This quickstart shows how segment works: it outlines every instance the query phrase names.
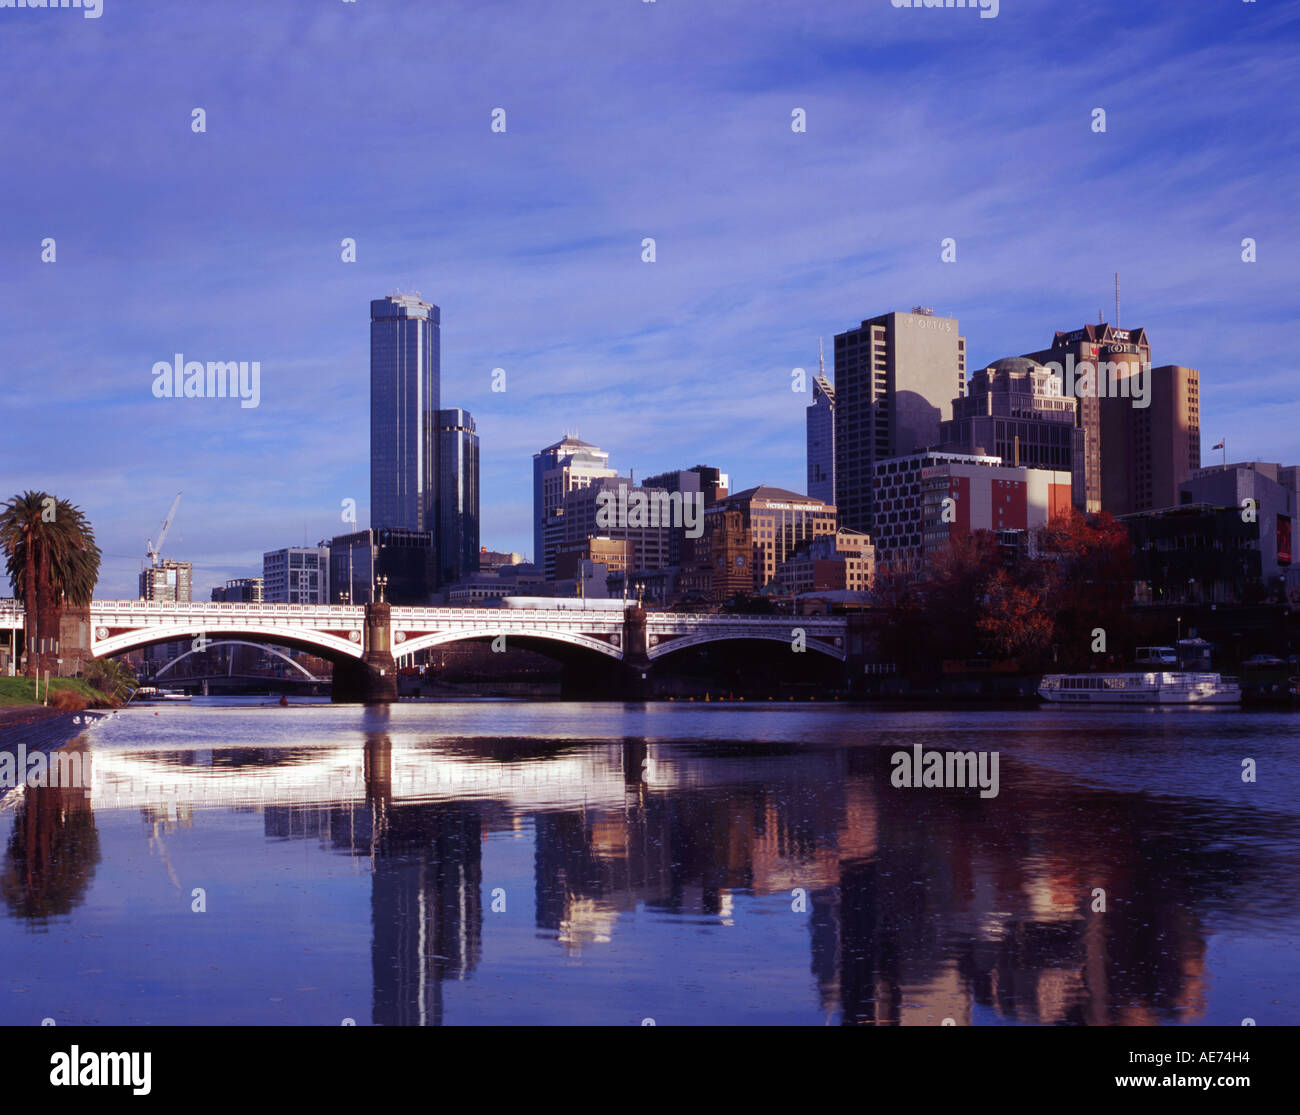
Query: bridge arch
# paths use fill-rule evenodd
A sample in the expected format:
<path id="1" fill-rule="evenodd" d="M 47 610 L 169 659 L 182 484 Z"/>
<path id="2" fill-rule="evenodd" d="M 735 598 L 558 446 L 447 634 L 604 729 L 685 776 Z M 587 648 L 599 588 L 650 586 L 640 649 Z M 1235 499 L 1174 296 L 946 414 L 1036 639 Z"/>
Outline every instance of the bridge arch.
<path id="1" fill-rule="evenodd" d="M 720 630 L 701 629 L 673 638 L 661 638 L 648 649 L 648 657 L 654 661 L 682 650 L 707 644 L 756 640 L 780 643 L 790 647 L 794 630 L 802 626 L 796 622 L 779 629 L 755 627 L 749 630 L 726 629 Z M 805 645 L 808 651 L 815 651 L 838 661 L 845 661 L 845 648 L 819 638 L 805 628 Z"/>
<path id="2" fill-rule="evenodd" d="M 275 646 L 238 639 L 222 639 L 209 641 L 203 651 L 195 649 L 187 651 L 168 662 L 158 669 L 156 677 L 160 677 L 183 659 L 220 646 L 248 646 L 271 654 L 281 659 L 302 673 L 304 677 L 313 682 L 321 682 L 328 679 L 316 677 L 298 662 L 280 651 Z"/>
<path id="3" fill-rule="evenodd" d="M 446 630 L 412 637 L 400 643 L 393 642 L 392 652 L 396 660 L 437 646 L 463 641 L 493 639 L 501 636 L 530 644 L 525 649 L 535 650 L 538 644 L 550 643 L 587 650 L 617 660 L 622 660 L 622 647 L 601 639 L 567 630 L 545 630 L 529 622 L 506 622 L 485 624 L 471 628 Z"/>
<path id="4" fill-rule="evenodd" d="M 175 623 L 151 624 L 104 637 L 99 636 L 100 629 L 92 619 L 91 653 L 93 657 L 105 657 L 156 644 L 194 639 L 201 634 L 211 643 L 230 638 L 259 645 L 277 645 L 306 650 L 332 660 L 343 658 L 361 659 L 364 652 L 361 643 L 347 638 L 301 626 L 242 620 L 236 624 L 209 624 Z"/>

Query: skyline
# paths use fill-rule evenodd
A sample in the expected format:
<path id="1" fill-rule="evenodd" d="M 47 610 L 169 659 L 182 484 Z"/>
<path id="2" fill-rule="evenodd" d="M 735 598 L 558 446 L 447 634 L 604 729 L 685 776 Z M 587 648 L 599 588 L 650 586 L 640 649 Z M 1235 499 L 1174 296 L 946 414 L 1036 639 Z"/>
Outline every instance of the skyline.
<path id="1" fill-rule="evenodd" d="M 510 6 L 510 18 L 461 3 L 402 12 L 403 39 L 391 42 L 391 13 L 366 3 L 194 12 L 105 1 L 103 14 L 2 11 L 0 140 L 22 170 L 0 182 L 1 329 L 9 342 L 0 396 L 8 448 L 0 473 L 5 492 L 44 488 L 83 507 L 105 551 L 101 596 L 132 596 L 145 548 L 177 490 L 186 492 L 163 557 L 195 561 L 195 597 L 230 578 L 260 574 L 262 552 L 348 532 L 340 501 L 356 499 L 358 527 L 369 523 L 369 302 L 400 288 L 442 308 L 442 405 L 472 412 L 482 442 L 482 545 L 531 554 L 531 455 L 569 431 L 609 451 L 619 474 L 644 476 L 706 462 L 728 471 L 736 491 L 762 484 L 805 491 L 804 412 L 812 394 L 789 391 L 791 369 L 817 372 L 817 344 L 869 317 L 922 304 L 959 320 L 971 372 L 1113 313 L 1113 272 L 1123 277 L 1122 328 L 1145 327 L 1155 362 L 1200 369 L 1205 445 L 1225 439 L 1235 459 L 1300 460 L 1300 406 L 1286 397 L 1298 233 L 1292 198 L 1300 80 L 1291 61 L 1300 15 L 1263 4 L 1184 12 L 1179 5 L 1001 6 L 997 18 L 835 3 L 810 12 L 768 3 L 684 7 L 635 3 L 585 12 Z M 153 365 L 174 357 L 261 362 L 261 405 L 153 398 Z M 1067 48 L 1104 40 L 1101 53 L 1067 58 Z M 957 239 L 957 263 L 939 262 L 943 237 Z M 44 237 L 57 240 L 57 263 L 40 262 Z M 1246 236 L 1258 241 L 1258 263 L 1240 261 Z M 1107 109 L 1107 133 L 1090 131 L 1095 106 Z M 206 108 L 207 132 L 191 132 L 193 107 Z M 341 262 L 343 238 L 356 238 L 357 263 Z M 656 262 L 642 263 L 642 238 L 656 238 Z M 495 107 L 506 107 L 507 132 L 490 130 Z M 807 110 L 807 132 L 791 132 L 793 109 Z M 493 392 L 493 368 L 506 369 L 506 392 Z M 1044 43 L 1060 49 L 1035 68 Z M 1261 112 L 1261 84 L 1276 96 Z"/>

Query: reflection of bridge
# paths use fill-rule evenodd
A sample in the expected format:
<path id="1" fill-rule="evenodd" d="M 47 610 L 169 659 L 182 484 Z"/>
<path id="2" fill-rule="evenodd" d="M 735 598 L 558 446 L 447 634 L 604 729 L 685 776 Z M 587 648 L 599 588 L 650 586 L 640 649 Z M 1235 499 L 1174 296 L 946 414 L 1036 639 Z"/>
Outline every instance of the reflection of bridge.
<path id="1" fill-rule="evenodd" d="M 794 653 L 814 652 L 842 662 L 847 659 L 847 620 L 838 616 L 705 615 L 650 612 L 632 604 L 622 611 L 564 608 L 501 609 L 391 606 L 383 602 L 363 605 L 303 605 L 235 603 L 164 603 L 96 600 L 85 611 L 88 644 L 80 650 L 94 657 L 119 654 L 145 645 L 190 639 L 236 639 L 308 650 L 334 662 L 336 698 L 383 701 L 395 699 L 397 661 L 430 648 L 464 640 L 485 639 L 545 652 L 572 664 L 622 696 L 644 695 L 655 662 L 682 649 L 714 643 L 756 640 L 787 645 Z M 22 607 L 8 600 L 0 608 L 0 627 L 22 628 Z"/>

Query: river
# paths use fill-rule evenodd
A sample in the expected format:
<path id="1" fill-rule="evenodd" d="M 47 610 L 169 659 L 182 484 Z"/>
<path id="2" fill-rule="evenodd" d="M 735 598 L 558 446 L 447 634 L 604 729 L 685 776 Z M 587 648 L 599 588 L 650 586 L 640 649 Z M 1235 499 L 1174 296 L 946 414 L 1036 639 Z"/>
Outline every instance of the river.
<path id="1" fill-rule="evenodd" d="M 827 703 L 404 702 L 387 708 L 215 698 L 125 711 L 100 720 L 61 749 L 81 761 L 88 787 L 21 787 L 0 797 L 0 1023 L 229 1024 L 876 1024 L 1300 1024 L 1300 977 L 1294 961 L 1300 914 L 1300 722 L 1291 711 L 1082 709 L 905 711 Z M 998 754 L 996 796 L 975 787 L 899 787 L 895 771 L 915 749 Z"/>

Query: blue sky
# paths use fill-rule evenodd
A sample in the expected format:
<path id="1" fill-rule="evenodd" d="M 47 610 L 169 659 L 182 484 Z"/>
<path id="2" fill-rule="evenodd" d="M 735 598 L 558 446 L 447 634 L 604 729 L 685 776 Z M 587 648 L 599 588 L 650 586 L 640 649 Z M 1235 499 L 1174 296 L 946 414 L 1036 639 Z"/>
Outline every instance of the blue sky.
<path id="1" fill-rule="evenodd" d="M 442 308 L 442 404 L 472 411 L 482 436 L 483 544 L 530 551 L 531 453 L 570 430 L 608 450 L 621 473 L 719 464 L 739 489 L 759 483 L 804 489 L 804 397 L 790 392 L 791 368 L 816 368 L 817 343 L 873 314 L 924 304 L 960 319 L 971 367 L 1047 345 L 1053 332 L 1112 316 L 1114 271 L 1122 275 L 1122 325 L 1146 327 L 1156 363 L 1184 363 L 1202 370 L 1202 445 L 1227 437 L 1230 457 L 1300 462 L 1294 343 L 1300 250 L 1300 9 L 1281 0 L 1129 3 L 1002 0 L 997 19 L 962 10 L 895 10 L 888 1 L 561 0 L 400 3 L 396 0 L 233 0 L 220 4 L 104 0 L 103 14 L 0 8 L 0 493 L 47 488 L 88 511 L 106 555 L 99 596 L 134 596 L 141 558 L 177 490 L 186 493 L 164 553 L 196 562 L 196 596 L 229 577 L 259 574 L 262 551 L 341 533 L 341 500 L 368 505 L 368 302 L 396 289 L 416 290 Z M 153 398 L 151 366 L 179 351 L 192 359 L 261 361 L 261 404 Z M 357 238 L 357 263 L 340 261 L 342 238 Z M 1256 238 L 1258 263 L 1241 262 L 1242 238 Z M 942 238 L 957 239 L 957 262 L 940 262 Z M 42 238 L 56 238 L 57 262 L 41 263 Z M 641 262 L 642 237 L 656 238 L 657 262 Z M 207 133 L 190 131 L 194 107 L 207 111 Z M 1107 132 L 1090 130 L 1095 107 L 1107 110 Z M 791 131 L 792 109 L 806 110 L 807 132 Z M 506 133 L 489 128 L 495 107 L 506 109 Z M 506 369 L 506 392 L 491 392 L 494 367 Z"/>

